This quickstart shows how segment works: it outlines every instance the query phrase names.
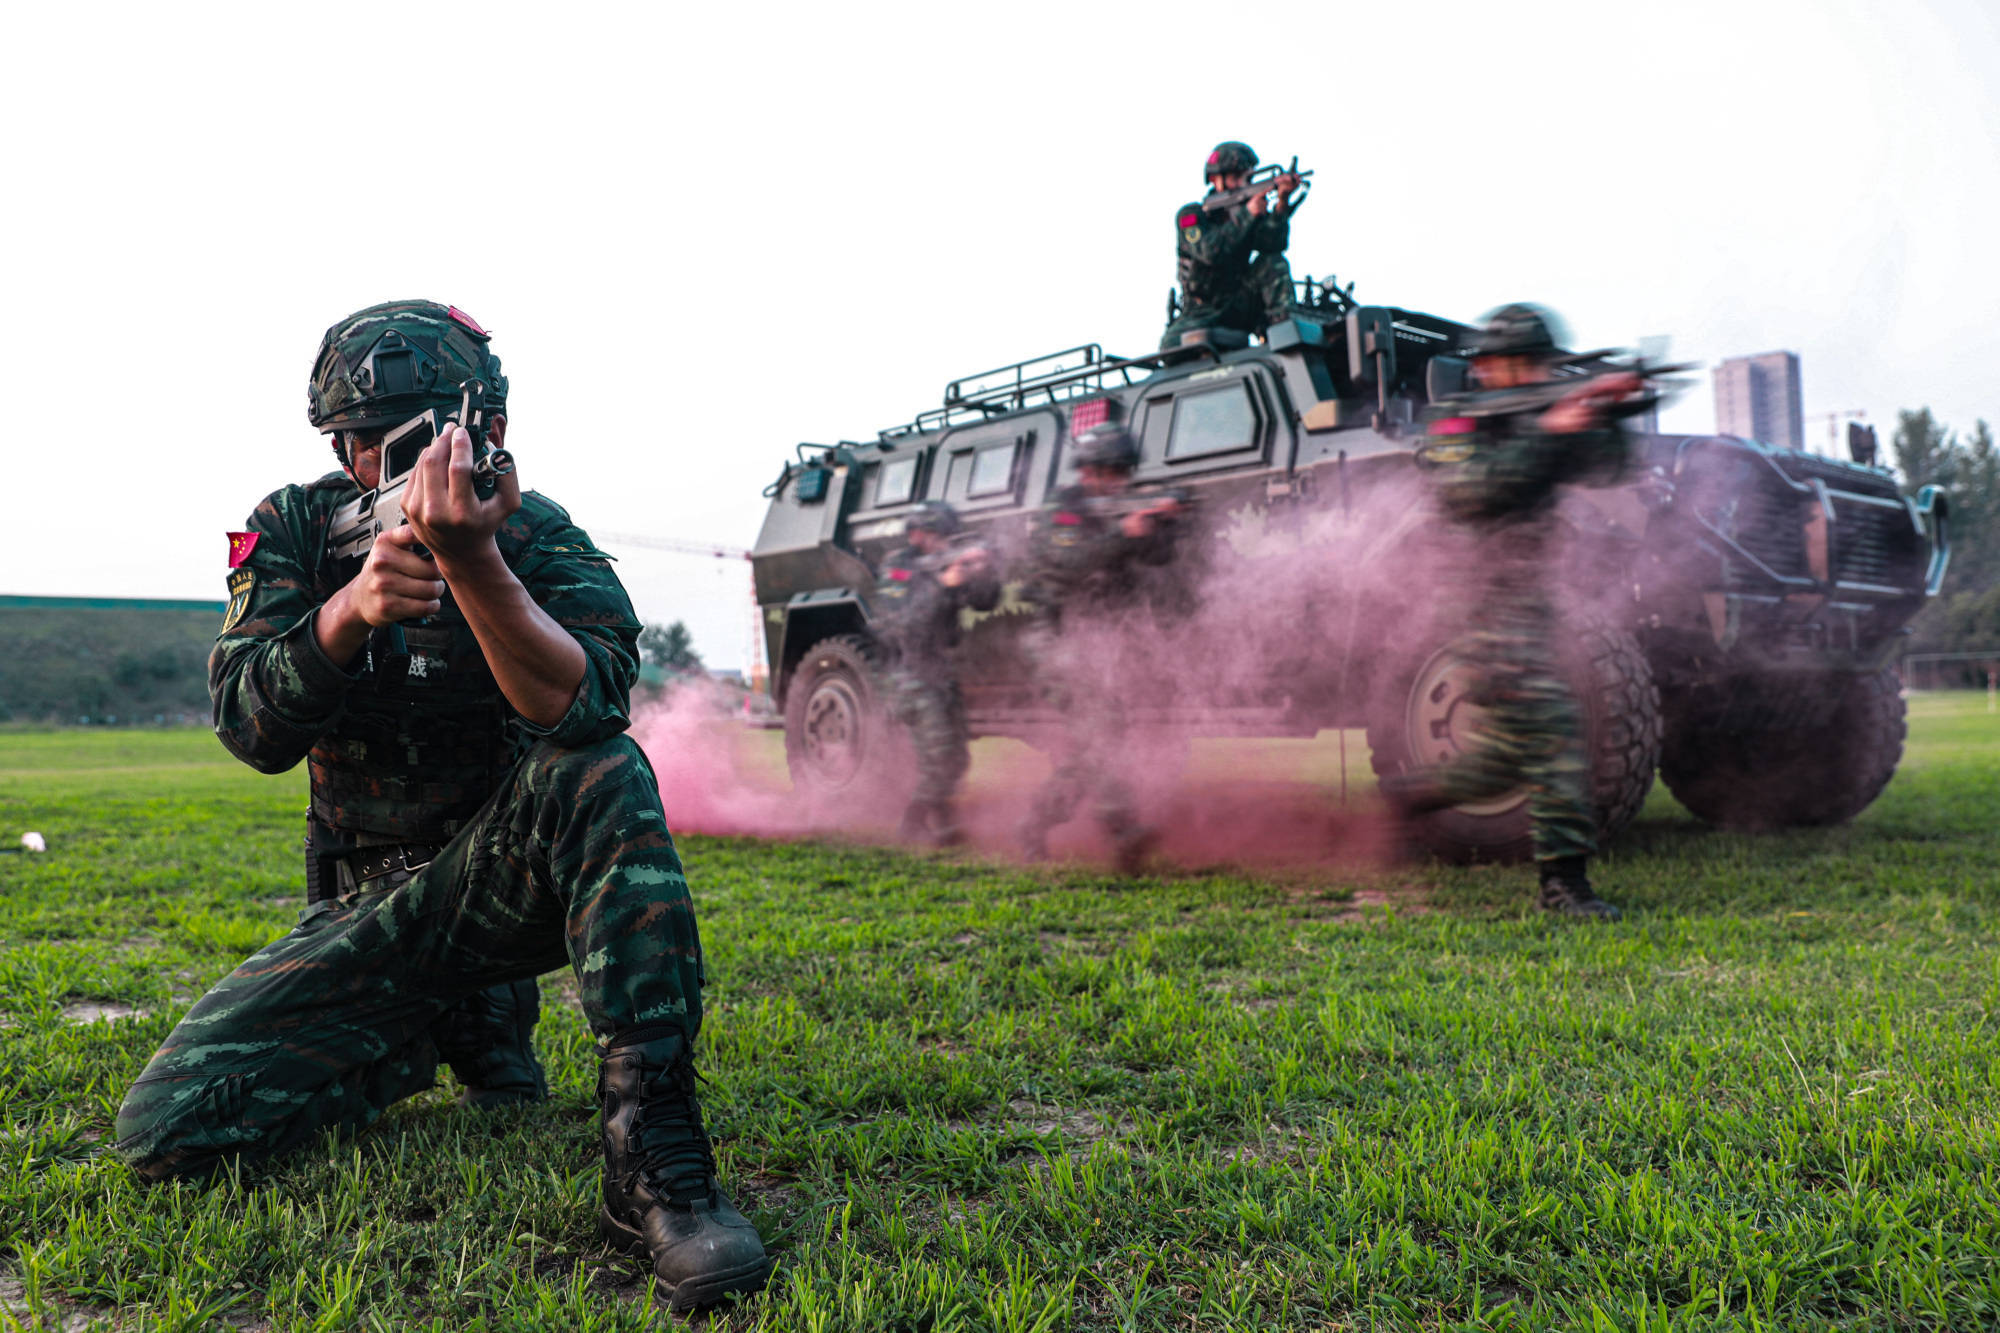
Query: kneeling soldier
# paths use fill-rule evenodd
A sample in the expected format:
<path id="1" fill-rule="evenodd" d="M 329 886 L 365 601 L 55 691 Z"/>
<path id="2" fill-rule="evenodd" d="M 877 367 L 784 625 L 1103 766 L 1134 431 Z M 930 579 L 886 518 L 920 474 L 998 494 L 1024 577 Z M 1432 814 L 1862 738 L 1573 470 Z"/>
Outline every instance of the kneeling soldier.
<path id="1" fill-rule="evenodd" d="M 326 332 L 310 383 L 310 421 L 332 437 L 342 471 L 271 493 L 232 542 L 229 613 L 209 666 L 216 732 L 230 752 L 263 773 L 310 764 L 313 903 L 294 930 L 255 953 L 192 1007 L 128 1092 L 117 1119 L 121 1151 L 146 1179 L 209 1175 L 232 1158 L 255 1162 L 307 1147 L 324 1131 L 362 1129 L 397 1101 L 431 1086 L 441 1054 L 484 1101 L 539 1096 L 542 1078 L 528 1046 L 536 974 L 569 963 L 599 1045 L 605 1179 L 600 1228 L 615 1245 L 651 1260 L 661 1296 L 678 1310 L 761 1288 L 770 1267 L 759 1236 L 721 1189 L 695 1093 L 693 1050 L 701 1019 L 702 954 L 691 899 L 648 762 L 626 733 L 639 622 L 605 558 L 559 506 L 476 464 L 474 425 L 497 447 L 504 436 L 506 384 L 484 330 L 457 309 L 405 300 L 364 309 Z M 383 526 L 356 570 L 328 549 L 336 515 L 385 480 L 401 476 L 402 527 Z M 476 383 L 486 391 L 483 417 L 464 408 Z"/>

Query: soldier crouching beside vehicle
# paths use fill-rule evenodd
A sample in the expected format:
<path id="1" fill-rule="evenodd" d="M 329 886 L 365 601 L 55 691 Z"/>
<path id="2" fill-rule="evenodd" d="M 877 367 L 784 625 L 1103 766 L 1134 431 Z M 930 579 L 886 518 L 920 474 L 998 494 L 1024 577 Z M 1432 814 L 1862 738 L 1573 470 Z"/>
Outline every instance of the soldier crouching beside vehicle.
<path id="1" fill-rule="evenodd" d="M 1414 818 L 1460 804 L 1489 800 L 1526 785 L 1543 910 L 1571 916 L 1616 919 L 1619 910 L 1597 896 L 1587 876 L 1588 858 L 1596 852 L 1596 821 L 1582 711 L 1559 665 L 1560 622 L 1556 612 L 1551 552 L 1558 487 L 1566 483 L 1614 483 L 1626 465 L 1629 445 L 1614 415 L 1619 404 L 1644 388 L 1640 376 L 1624 372 L 1594 376 L 1566 390 L 1552 381 L 1559 336 L 1553 315 L 1532 305 L 1514 303 L 1490 314 L 1469 350 L 1480 391 L 1436 404 L 1420 460 L 1442 469 L 1441 496 L 1447 514 L 1475 537 L 1486 584 L 1471 625 L 1469 654 L 1482 679 L 1474 700 L 1485 708 L 1485 728 L 1471 748 L 1447 763 L 1386 779 L 1383 794 L 1405 817 Z"/>
<path id="2" fill-rule="evenodd" d="M 1093 799 L 1099 824 L 1113 840 L 1117 867 L 1126 874 L 1137 871 L 1157 836 L 1140 822 L 1131 785 L 1117 771 L 1126 729 L 1126 698 L 1139 665 L 1134 647 L 1150 640 L 1154 568 L 1174 560 L 1182 502 L 1175 496 L 1134 494 L 1130 481 L 1139 458 L 1137 442 L 1123 424 L 1117 400 L 1099 399 L 1077 406 L 1071 424 L 1078 483 L 1063 488 L 1033 522 L 1025 591 L 1041 619 L 1025 638 L 1036 678 L 1063 719 L 1052 749 L 1052 775 L 1034 797 L 1020 832 L 1021 848 L 1030 859 L 1046 859 L 1048 831 L 1071 817 L 1080 800 Z"/>
<path id="3" fill-rule="evenodd" d="M 907 546 L 885 559 L 876 585 L 877 635 L 893 654 L 889 675 L 891 713 L 907 733 L 915 755 L 915 787 L 899 827 L 899 837 L 945 847 L 961 840 L 955 805 L 956 790 L 969 766 L 968 729 L 957 666 L 961 608 L 992 611 L 1002 594 L 999 580 L 984 548 L 955 544 L 962 528 L 954 508 L 935 500 L 925 504 L 906 521 Z"/>
<path id="4" fill-rule="evenodd" d="M 614 1246 L 650 1260 L 660 1298 L 679 1310 L 762 1288 L 770 1266 L 758 1234 L 721 1189 L 696 1095 L 693 1049 L 701 1021 L 702 952 L 691 898 L 648 761 L 626 734 L 639 623 L 606 559 L 561 508 L 506 475 L 479 477 L 472 427 L 499 445 L 507 387 L 485 331 L 456 308 L 404 300 L 365 309 L 327 330 L 310 384 L 310 421 L 332 437 L 342 471 L 270 494 L 232 541 L 231 603 L 209 669 L 216 732 L 228 750 L 263 773 L 309 763 L 312 904 L 292 932 L 259 950 L 194 1004 L 128 1091 L 117 1118 L 120 1151 L 144 1179 L 196 1177 L 306 1149 L 325 1132 L 364 1129 L 396 1102 L 430 1087 L 441 1055 L 478 1091 L 519 1099 L 542 1093 L 531 1047 L 532 977 L 568 962 L 599 1047 L 604 1178 L 600 1230 Z M 362 559 L 334 558 L 328 534 L 366 492 L 372 517 L 393 503 L 384 476 L 399 477 L 402 526 L 382 526 Z M 474 390 L 483 391 L 487 415 L 471 421 Z"/>

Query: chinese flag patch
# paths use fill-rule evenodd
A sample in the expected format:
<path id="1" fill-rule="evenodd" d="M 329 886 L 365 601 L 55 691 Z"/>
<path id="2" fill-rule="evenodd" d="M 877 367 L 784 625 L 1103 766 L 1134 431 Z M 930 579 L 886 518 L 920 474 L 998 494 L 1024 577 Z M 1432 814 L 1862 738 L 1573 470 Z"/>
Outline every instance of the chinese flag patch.
<path id="1" fill-rule="evenodd" d="M 233 570 L 244 564 L 250 557 L 261 535 L 256 532 L 227 532 L 229 544 L 228 567 Z"/>
<path id="2" fill-rule="evenodd" d="M 1196 226 L 1200 220 L 1199 210 L 1189 209 L 1182 213 L 1178 219 L 1178 225 L 1184 229 Z"/>

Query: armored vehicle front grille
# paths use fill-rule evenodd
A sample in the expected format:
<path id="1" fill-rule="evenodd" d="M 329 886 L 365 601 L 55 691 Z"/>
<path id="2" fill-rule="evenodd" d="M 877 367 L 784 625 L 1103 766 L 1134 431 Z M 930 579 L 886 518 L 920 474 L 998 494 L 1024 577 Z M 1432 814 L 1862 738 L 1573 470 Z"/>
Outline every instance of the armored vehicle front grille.
<path id="1" fill-rule="evenodd" d="M 1806 576 L 1807 560 L 1802 531 L 1803 506 L 1797 493 L 1778 485 L 1760 485 L 1747 490 L 1735 498 L 1732 523 L 1722 528 L 1746 551 L 1777 576 L 1787 578 Z M 1766 576 L 1749 570 L 1732 570 L 1736 582 L 1763 583 Z"/>

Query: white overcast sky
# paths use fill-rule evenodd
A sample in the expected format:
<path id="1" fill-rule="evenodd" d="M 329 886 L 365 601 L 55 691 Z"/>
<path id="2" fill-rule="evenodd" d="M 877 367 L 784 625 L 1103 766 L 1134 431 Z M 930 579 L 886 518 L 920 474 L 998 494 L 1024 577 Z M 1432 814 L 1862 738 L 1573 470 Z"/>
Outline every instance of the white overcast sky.
<path id="1" fill-rule="evenodd" d="M 226 531 L 267 491 L 330 465 L 304 414 L 304 383 L 321 330 L 358 306 L 412 295 L 456 303 L 490 327 L 513 383 L 510 439 L 527 482 L 565 504 L 586 528 L 750 545 L 769 481 L 796 442 L 859 438 L 935 404 L 947 379 L 1088 340 L 1121 354 L 1153 346 L 1172 277 L 1173 213 L 1199 191 L 1200 159 L 1222 137 L 1318 168 L 1315 192 L 1292 229 L 1294 271 L 1357 280 L 1361 298 L 1466 319 L 1511 298 L 1549 303 L 1587 346 L 1670 334 L 1675 356 L 1703 360 L 1786 347 L 1802 354 L 1806 412 L 1860 409 L 1886 428 L 1898 407 L 1928 404 L 1956 428 L 2000 416 L 2000 7 L 1991 0 L 1744 0 L 1723 4 L 921 5 L 21 5 L 1 21 L 0 382 L 9 495 L 0 535 L 0 592 L 222 598 Z M 619 566 L 646 619 L 685 619 L 712 665 L 740 664 L 750 619 L 741 564 L 630 550 Z M 1663 425 L 1713 428 L 1706 372 Z"/>

